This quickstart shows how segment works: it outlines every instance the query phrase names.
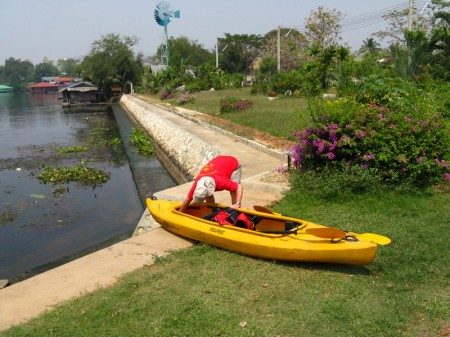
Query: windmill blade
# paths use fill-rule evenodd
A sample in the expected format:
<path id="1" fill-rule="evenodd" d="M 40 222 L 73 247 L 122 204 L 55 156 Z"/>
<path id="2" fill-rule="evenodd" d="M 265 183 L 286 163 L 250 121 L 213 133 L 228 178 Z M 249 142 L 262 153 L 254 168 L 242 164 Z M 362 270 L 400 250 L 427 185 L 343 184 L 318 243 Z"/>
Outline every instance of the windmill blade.
<path id="1" fill-rule="evenodd" d="M 154 16 L 155 20 L 159 25 L 163 26 L 167 26 L 170 22 L 170 17 L 174 15 L 171 9 L 169 4 L 166 2 L 160 2 L 156 7 L 154 11 Z"/>
<path id="2" fill-rule="evenodd" d="M 163 1 L 163 2 L 158 3 L 154 11 L 154 16 L 155 20 L 158 24 L 162 26 L 166 26 L 171 22 L 170 18 L 172 17 L 176 18 L 180 18 L 180 12 L 179 10 L 173 11 L 171 8 L 169 3 Z"/>
<path id="3" fill-rule="evenodd" d="M 155 20 L 160 26 L 167 26 L 170 22 L 171 21 L 169 17 L 164 18 L 166 19 L 161 19 L 159 14 L 157 12 L 156 14 L 156 9 L 155 12 L 155 16 L 154 14 Z"/>

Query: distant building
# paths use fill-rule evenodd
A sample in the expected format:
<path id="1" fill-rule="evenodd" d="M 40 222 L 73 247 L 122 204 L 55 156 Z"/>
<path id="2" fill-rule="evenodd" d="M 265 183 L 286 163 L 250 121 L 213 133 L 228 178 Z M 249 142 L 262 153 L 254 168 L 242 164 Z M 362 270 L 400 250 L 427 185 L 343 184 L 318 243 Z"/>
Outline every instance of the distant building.
<path id="1" fill-rule="evenodd" d="M 96 103 L 100 101 L 98 87 L 93 84 L 89 82 L 77 82 L 63 87 L 58 90 L 61 96 L 63 106 L 68 106 L 72 105 Z"/>
<path id="2" fill-rule="evenodd" d="M 52 80 L 52 82 L 59 84 L 68 85 L 76 81 L 75 80 L 73 77 L 54 77 Z"/>
<path id="3" fill-rule="evenodd" d="M 49 77 L 45 76 L 47 77 L 41 77 L 41 82 L 52 82 L 54 77 L 53 76 Z"/>
<path id="4" fill-rule="evenodd" d="M 6 85 L 0 85 L 0 93 L 5 93 L 14 91 L 13 90 L 13 88 Z"/>
<path id="5" fill-rule="evenodd" d="M 64 86 L 63 84 L 59 84 L 48 82 L 42 82 L 34 84 L 28 86 L 29 91 L 32 93 L 56 93 Z"/>

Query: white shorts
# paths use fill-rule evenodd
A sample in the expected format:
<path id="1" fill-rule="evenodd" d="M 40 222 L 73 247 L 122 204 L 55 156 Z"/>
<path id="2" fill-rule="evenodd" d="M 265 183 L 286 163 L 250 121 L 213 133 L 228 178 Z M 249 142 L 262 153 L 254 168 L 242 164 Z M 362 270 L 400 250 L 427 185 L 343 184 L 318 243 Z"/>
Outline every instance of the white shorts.
<path id="1" fill-rule="evenodd" d="M 238 166 L 236 170 L 234 171 L 233 172 L 230 178 L 230 180 L 231 180 L 239 184 L 240 184 L 241 178 L 242 165 L 239 163 L 238 162 Z"/>

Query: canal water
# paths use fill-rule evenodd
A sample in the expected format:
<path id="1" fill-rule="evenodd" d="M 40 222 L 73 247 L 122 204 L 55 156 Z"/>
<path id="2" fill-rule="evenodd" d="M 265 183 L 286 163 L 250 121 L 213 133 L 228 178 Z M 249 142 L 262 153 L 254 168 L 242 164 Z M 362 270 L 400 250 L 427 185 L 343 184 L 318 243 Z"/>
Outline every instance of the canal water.
<path id="1" fill-rule="evenodd" d="M 129 142 L 129 135 L 133 126 L 127 115 L 117 103 L 109 113 L 95 113 L 84 111 L 71 112 L 63 109 L 55 94 L 0 93 L 0 279 L 9 279 L 11 283 L 19 281 L 130 237 L 141 217 L 145 206 L 145 198 L 157 191 L 176 186 L 175 181 L 156 157 L 142 157 Z M 42 182 L 38 177 L 44 166 L 54 164 L 61 155 L 56 149 L 85 145 L 93 135 L 102 135 L 102 129 L 122 139 L 122 143 L 100 151 L 94 156 L 83 157 L 81 152 L 58 163 L 87 166 L 110 173 L 110 178 L 106 183 L 96 186 L 87 186 L 77 183 L 58 185 Z"/>

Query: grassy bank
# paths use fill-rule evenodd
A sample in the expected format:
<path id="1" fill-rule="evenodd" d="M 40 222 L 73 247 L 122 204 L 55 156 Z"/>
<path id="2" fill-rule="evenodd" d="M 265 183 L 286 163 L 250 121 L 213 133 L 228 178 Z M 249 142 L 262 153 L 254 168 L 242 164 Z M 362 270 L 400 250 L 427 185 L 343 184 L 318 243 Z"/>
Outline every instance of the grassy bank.
<path id="1" fill-rule="evenodd" d="M 195 99 L 183 105 L 183 107 L 214 116 L 218 116 L 223 119 L 228 120 L 236 124 L 256 129 L 270 134 L 275 136 L 289 139 L 293 130 L 305 127 L 308 121 L 307 102 L 304 98 L 296 97 L 280 97 L 274 100 L 269 100 L 267 96 L 261 95 L 251 95 L 250 89 L 245 87 L 241 89 L 229 89 L 217 91 L 210 91 L 195 93 Z M 225 113 L 220 113 L 220 100 L 229 96 L 245 99 L 249 99 L 254 103 L 249 109 L 241 110 Z M 178 93 L 171 98 L 164 101 L 176 105 L 180 94 Z M 153 96 L 147 96 L 147 98 L 152 100 L 159 97 Z M 229 130 L 236 132 L 236 130 Z"/>
<path id="2" fill-rule="evenodd" d="M 344 225 L 348 229 L 362 232 L 369 231 L 387 235 L 395 240 L 392 245 L 380 247 L 374 263 L 368 266 L 348 266 L 300 263 L 282 263 L 250 258 L 202 245 L 198 245 L 161 259 L 154 265 L 142 268 L 122 278 L 117 286 L 80 297 L 28 323 L 0 334 L 2 336 L 256 336 L 438 336 L 448 322 L 448 234 L 449 194 L 408 196 L 389 193 L 347 198 L 326 203 L 316 195 L 297 190 L 290 193 L 274 209 L 281 212 L 332 225 Z"/>
<path id="3" fill-rule="evenodd" d="M 154 265 L 144 267 L 121 278 L 116 286 L 79 297 L 27 323 L 0 333 L 0 336 L 168 336 L 265 336 L 270 337 L 327 336 L 438 336 L 450 332 L 449 297 L 448 229 L 450 209 L 450 193 L 426 193 L 402 194 L 389 191 L 378 191 L 361 195 L 337 194 L 333 196 L 323 193 L 323 184 L 307 185 L 294 177 L 291 189 L 273 209 L 281 213 L 358 232 L 374 232 L 391 237 L 395 241 L 390 245 L 380 247 L 374 262 L 368 266 L 353 266 L 301 263 L 283 263 L 246 257 L 200 244 L 157 260 Z M 286 108 L 280 108 L 279 112 L 286 111 L 295 112 Z"/>

